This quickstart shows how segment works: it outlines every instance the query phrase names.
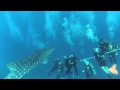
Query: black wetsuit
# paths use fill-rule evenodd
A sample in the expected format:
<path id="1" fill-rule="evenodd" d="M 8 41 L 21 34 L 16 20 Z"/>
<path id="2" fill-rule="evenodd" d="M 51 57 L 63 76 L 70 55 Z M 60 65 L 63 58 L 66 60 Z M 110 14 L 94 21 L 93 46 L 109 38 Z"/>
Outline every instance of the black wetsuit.
<path id="1" fill-rule="evenodd" d="M 92 67 L 90 63 L 87 65 L 85 65 L 85 69 L 86 77 L 87 79 L 91 79 L 91 77 L 93 73 Z"/>
<path id="2" fill-rule="evenodd" d="M 57 62 L 52 69 L 48 74 L 49 76 L 51 73 L 52 72 L 55 70 L 57 70 L 57 77 L 55 78 L 59 79 L 60 77 L 60 75 L 63 71 L 64 73 L 65 67 L 65 65 L 61 63 L 60 65 L 59 62 Z"/>
<path id="3" fill-rule="evenodd" d="M 100 67 L 105 66 L 107 67 L 106 60 L 105 62 L 104 55 L 104 51 L 100 50 L 100 52 L 95 52 L 94 54 L 95 58 L 98 62 L 100 66 Z M 111 80 L 112 78 L 110 74 L 111 73 L 108 73 L 108 76 Z"/>
<path id="4" fill-rule="evenodd" d="M 80 60 L 74 56 L 75 57 L 73 57 L 66 59 L 65 63 L 67 64 L 65 64 L 67 69 L 66 71 L 66 75 L 70 73 L 72 72 L 70 71 L 72 67 L 73 66 L 77 75 L 78 76 L 79 76 L 77 68 L 77 60 Z M 72 63 L 74 64 L 69 64 Z"/>
<path id="5" fill-rule="evenodd" d="M 102 52 L 103 50 L 104 55 L 107 51 L 108 53 L 109 43 L 110 42 L 105 41 L 101 41 L 104 43 L 99 43 L 99 47 L 101 50 Z"/>
<path id="6" fill-rule="evenodd" d="M 103 66 L 107 66 L 106 63 L 106 62 L 104 58 L 104 51 L 100 50 L 100 52 L 94 52 L 95 59 L 97 60 L 101 68 Z"/>
<path id="7" fill-rule="evenodd" d="M 71 68 L 69 64 L 69 59 L 68 58 L 66 59 L 65 60 L 66 71 L 66 75 L 71 74 L 71 73 L 74 74 L 69 70 L 71 70 Z"/>

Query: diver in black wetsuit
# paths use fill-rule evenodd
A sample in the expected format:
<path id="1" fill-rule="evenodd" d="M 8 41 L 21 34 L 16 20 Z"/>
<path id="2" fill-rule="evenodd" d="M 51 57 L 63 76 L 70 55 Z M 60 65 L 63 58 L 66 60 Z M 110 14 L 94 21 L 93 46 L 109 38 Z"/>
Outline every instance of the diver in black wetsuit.
<path id="1" fill-rule="evenodd" d="M 109 59 L 112 64 L 116 64 L 116 55 L 118 55 L 118 51 L 120 51 L 115 49 L 118 49 L 118 44 L 114 43 L 110 43 L 109 46 L 109 51 L 113 51 L 110 53 L 108 53 L 108 55 Z"/>
<path id="2" fill-rule="evenodd" d="M 66 72 L 66 76 L 68 76 L 70 74 L 72 74 L 72 78 L 74 78 L 74 74 L 70 71 L 70 67 L 71 68 L 69 64 L 69 58 L 66 57 L 68 56 L 64 56 L 65 62 Z M 68 77 L 66 77 L 66 78 L 67 78 Z"/>
<path id="3" fill-rule="evenodd" d="M 103 52 L 104 54 L 110 50 L 108 50 L 109 48 L 109 42 L 106 41 L 102 39 L 100 39 L 98 45 L 99 43 L 99 47 Z"/>
<path id="4" fill-rule="evenodd" d="M 112 79 L 111 74 L 108 68 L 105 60 L 104 55 L 105 54 L 104 51 L 103 52 L 100 48 L 96 48 L 94 54 L 94 59 L 96 59 L 99 64 L 99 65 L 103 71 L 107 74 L 109 75 L 107 76 L 111 79 Z"/>
<path id="5" fill-rule="evenodd" d="M 106 52 L 110 52 L 111 51 L 111 53 L 108 53 L 109 59 L 111 63 L 116 65 L 116 55 L 117 55 L 119 50 L 115 50 L 115 49 L 118 49 L 118 44 L 115 43 L 108 42 L 102 39 L 99 40 L 99 47 L 103 51 L 104 55 Z M 115 51 L 114 51 L 115 50 Z"/>
<path id="6" fill-rule="evenodd" d="M 77 75 L 77 78 L 79 78 L 79 76 L 77 68 L 77 60 L 81 60 L 76 57 L 75 56 L 73 52 L 66 61 L 66 65 L 67 69 L 66 74 L 66 78 L 67 78 L 69 73 L 70 73 L 71 68 L 74 67 L 75 71 Z"/>
<path id="7" fill-rule="evenodd" d="M 57 72 L 57 77 L 55 78 L 59 79 L 60 78 L 60 74 L 65 71 L 65 66 L 59 59 L 55 59 L 55 64 L 51 71 L 48 73 L 48 76 L 54 71 L 56 70 Z"/>
<path id="8" fill-rule="evenodd" d="M 96 72 L 93 65 L 88 61 L 84 60 L 85 70 L 82 70 L 83 73 L 84 71 L 86 75 L 86 79 L 91 79 L 91 77 L 93 74 L 96 75 Z"/>

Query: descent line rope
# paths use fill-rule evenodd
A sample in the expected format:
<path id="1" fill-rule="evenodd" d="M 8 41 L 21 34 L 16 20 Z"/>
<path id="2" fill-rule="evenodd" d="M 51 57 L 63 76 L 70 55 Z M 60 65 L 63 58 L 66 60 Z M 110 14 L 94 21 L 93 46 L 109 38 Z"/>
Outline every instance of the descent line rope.
<path id="1" fill-rule="evenodd" d="M 114 52 L 120 50 L 120 47 L 119 49 L 115 49 L 111 51 L 104 53 L 106 54 L 110 54 L 108 53 Z M 79 61 L 89 60 L 95 58 L 93 57 L 95 56 L 84 59 L 83 59 Z"/>

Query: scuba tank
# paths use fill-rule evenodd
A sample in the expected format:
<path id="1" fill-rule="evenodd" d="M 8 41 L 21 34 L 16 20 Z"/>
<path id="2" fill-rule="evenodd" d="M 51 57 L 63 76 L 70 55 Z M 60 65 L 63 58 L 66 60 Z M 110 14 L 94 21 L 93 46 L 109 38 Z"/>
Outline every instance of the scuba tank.
<path id="1" fill-rule="evenodd" d="M 118 44 L 117 43 L 113 43 L 113 49 L 118 49 Z M 115 51 L 115 55 L 118 55 L 118 51 Z"/>

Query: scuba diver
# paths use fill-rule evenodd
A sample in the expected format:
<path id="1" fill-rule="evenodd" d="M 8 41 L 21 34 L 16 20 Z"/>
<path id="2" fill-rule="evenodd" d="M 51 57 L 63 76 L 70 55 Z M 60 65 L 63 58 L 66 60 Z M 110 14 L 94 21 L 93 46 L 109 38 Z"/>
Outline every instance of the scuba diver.
<path id="1" fill-rule="evenodd" d="M 74 67 L 75 71 L 77 75 L 77 78 L 79 78 L 79 76 L 77 68 L 77 60 L 81 60 L 79 59 L 76 57 L 75 57 L 74 53 L 71 53 L 71 54 L 67 60 L 66 61 L 67 72 L 66 70 L 67 74 L 66 72 L 66 78 L 67 78 L 69 73 L 70 73 L 71 68 Z"/>
<path id="2" fill-rule="evenodd" d="M 118 51 L 120 50 L 118 47 L 118 44 L 116 43 L 110 43 L 109 46 L 109 50 L 110 54 L 109 52 L 108 55 L 110 62 L 114 65 L 115 64 L 116 66 L 116 55 L 118 55 Z"/>
<path id="3" fill-rule="evenodd" d="M 85 70 L 82 70 L 82 73 L 83 71 L 86 75 L 86 79 L 91 79 L 91 77 L 93 74 L 96 75 L 96 69 L 95 71 L 94 67 L 89 61 L 85 60 L 84 59 Z"/>
<path id="4" fill-rule="evenodd" d="M 118 45 L 119 44 L 115 43 L 108 42 L 102 39 L 100 39 L 99 42 L 99 47 L 103 52 L 104 54 L 108 52 L 110 52 L 108 54 L 110 62 L 113 64 L 116 64 L 116 57 L 114 56 L 118 55 L 118 50 L 119 52 Z M 113 61 L 114 61 L 114 62 L 113 63 Z"/>
<path id="5" fill-rule="evenodd" d="M 59 79 L 60 78 L 60 74 L 65 71 L 65 66 L 59 59 L 55 59 L 55 64 L 52 69 L 48 74 L 49 77 L 51 73 L 56 70 L 57 72 L 57 77 L 55 78 Z"/>
<path id="6" fill-rule="evenodd" d="M 99 43 L 97 44 L 99 44 L 99 48 L 103 51 L 104 55 L 107 51 L 108 53 L 109 46 L 109 42 L 106 41 L 102 39 L 99 39 Z"/>
<path id="7" fill-rule="evenodd" d="M 99 65 L 103 71 L 107 74 L 110 79 L 112 79 L 111 74 L 107 66 L 104 56 L 104 51 L 101 50 L 101 48 L 96 48 L 94 54 L 94 59 L 96 59 L 99 64 Z"/>
<path id="8" fill-rule="evenodd" d="M 71 75 L 72 73 L 72 77 L 74 80 L 74 75 L 70 70 L 71 67 L 69 65 L 69 58 L 66 57 L 68 56 L 64 56 L 65 63 L 66 71 L 66 79 L 70 73 Z"/>

